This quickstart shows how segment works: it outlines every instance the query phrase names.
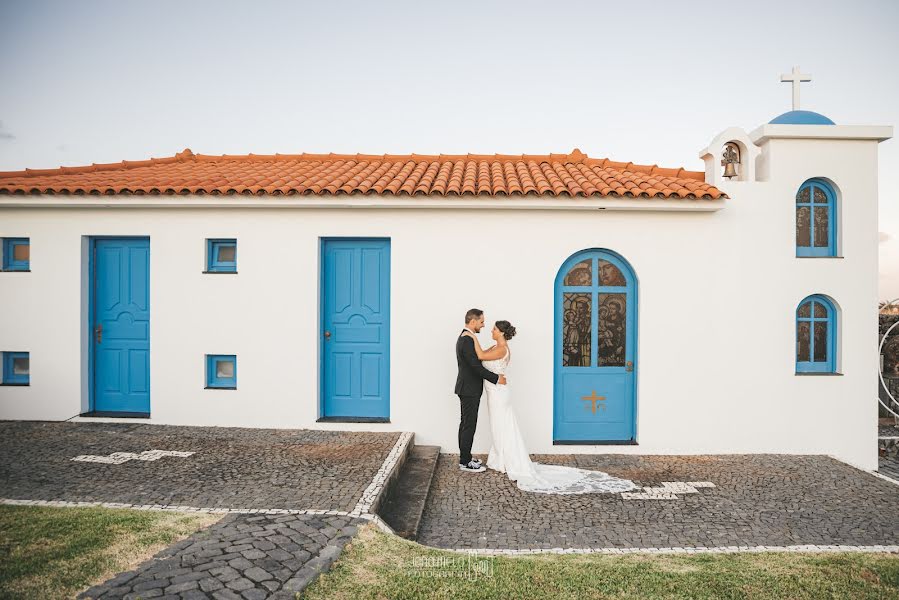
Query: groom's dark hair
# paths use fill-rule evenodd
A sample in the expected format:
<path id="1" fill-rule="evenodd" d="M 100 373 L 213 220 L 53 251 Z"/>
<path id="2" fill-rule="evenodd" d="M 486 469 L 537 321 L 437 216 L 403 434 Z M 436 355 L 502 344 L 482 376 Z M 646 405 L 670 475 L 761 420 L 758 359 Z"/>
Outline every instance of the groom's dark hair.
<path id="1" fill-rule="evenodd" d="M 467 311 L 465 317 L 465 322 L 466 324 L 472 320 L 480 318 L 483 314 L 483 310 L 476 308 L 472 308 Z"/>

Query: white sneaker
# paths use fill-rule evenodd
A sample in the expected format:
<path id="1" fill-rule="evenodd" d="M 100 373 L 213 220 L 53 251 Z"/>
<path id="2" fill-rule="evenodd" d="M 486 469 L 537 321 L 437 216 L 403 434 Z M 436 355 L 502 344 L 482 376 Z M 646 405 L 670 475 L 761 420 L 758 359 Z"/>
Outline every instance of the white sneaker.
<path id="1" fill-rule="evenodd" d="M 459 465 L 461 471 L 472 472 L 482 472 L 486 470 L 486 468 L 473 460 L 468 463 Z"/>

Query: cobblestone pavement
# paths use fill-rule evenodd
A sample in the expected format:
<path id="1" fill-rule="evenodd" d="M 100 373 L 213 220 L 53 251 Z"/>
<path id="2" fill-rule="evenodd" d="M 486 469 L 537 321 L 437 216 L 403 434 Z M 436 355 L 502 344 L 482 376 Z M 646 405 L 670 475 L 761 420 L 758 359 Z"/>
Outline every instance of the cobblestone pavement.
<path id="1" fill-rule="evenodd" d="M 595 455 L 534 455 L 538 462 L 567 465 L 604 471 L 616 477 L 629 479 L 641 486 L 659 486 L 664 482 L 711 482 L 716 487 L 704 487 L 671 499 L 625 499 L 621 494 L 551 495 L 523 492 L 503 474 L 488 469 L 486 473 L 466 473 L 458 470 L 458 455 L 443 454 L 440 458 L 417 538 L 424 545 L 446 548 L 532 549 L 551 548 L 642 548 L 817 545 L 899 545 L 899 486 L 825 456 L 745 455 L 663 456 Z"/>
<path id="2" fill-rule="evenodd" d="M 215 508 L 264 508 L 352 510 L 395 443 L 400 433 L 167 426 L 143 424 L 0 421 L 0 497 L 16 499 L 117 502 L 131 504 L 179 505 Z M 192 454 L 188 456 L 152 454 L 150 450 Z M 110 462 L 72 458 L 84 456 L 106 457 Z M 131 453 L 117 457 L 107 458 L 114 453 Z"/>
<path id="3" fill-rule="evenodd" d="M 308 515 L 232 515 L 226 516 L 219 522 L 167 548 L 135 569 L 118 575 L 100 585 L 90 588 L 77 597 L 85 599 L 116 600 L 156 599 L 161 600 L 187 600 L 213 598 L 219 600 L 293 599 L 320 572 L 328 569 L 363 521 L 359 519 L 340 516 Z"/>

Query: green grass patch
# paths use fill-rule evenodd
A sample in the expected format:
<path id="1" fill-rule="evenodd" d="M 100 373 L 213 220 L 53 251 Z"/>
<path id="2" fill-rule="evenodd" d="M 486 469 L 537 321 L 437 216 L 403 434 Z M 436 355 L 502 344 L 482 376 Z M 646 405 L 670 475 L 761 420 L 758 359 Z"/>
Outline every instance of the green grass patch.
<path id="1" fill-rule="evenodd" d="M 35 599 L 51 599 L 72 598 L 88 586 L 104 581 L 120 572 L 132 569 L 163 548 L 220 519 L 222 515 L 98 508 L 68 508 L 0 505 L 0 598 Z"/>
<path id="2" fill-rule="evenodd" d="M 368 523 L 332 567 L 305 591 L 303 598 L 310 600 L 413 599 L 501 599 L 518 598 L 627 599 L 640 600 L 656 598 L 722 599 L 803 598 L 899 599 L 899 556 L 882 553 L 766 553 L 667 555 L 535 555 L 519 557 L 479 557 L 470 564 L 465 554 L 432 549 L 383 533 Z M 473 573 L 477 569 L 493 571 L 489 576 Z"/>

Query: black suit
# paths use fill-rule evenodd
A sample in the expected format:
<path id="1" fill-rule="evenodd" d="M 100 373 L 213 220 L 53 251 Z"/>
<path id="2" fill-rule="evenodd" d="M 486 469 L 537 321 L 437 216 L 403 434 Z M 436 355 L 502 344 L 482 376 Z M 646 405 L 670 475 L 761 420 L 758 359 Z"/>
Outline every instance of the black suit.
<path id="1" fill-rule="evenodd" d="M 458 370 L 455 392 L 460 397 L 461 415 L 458 437 L 460 452 L 460 464 L 467 464 L 471 459 L 471 449 L 477 421 L 480 399 L 483 392 L 483 383 L 485 379 L 496 384 L 500 376 L 486 369 L 478 358 L 475 351 L 474 340 L 461 334 L 456 343 L 456 354 Z"/>

